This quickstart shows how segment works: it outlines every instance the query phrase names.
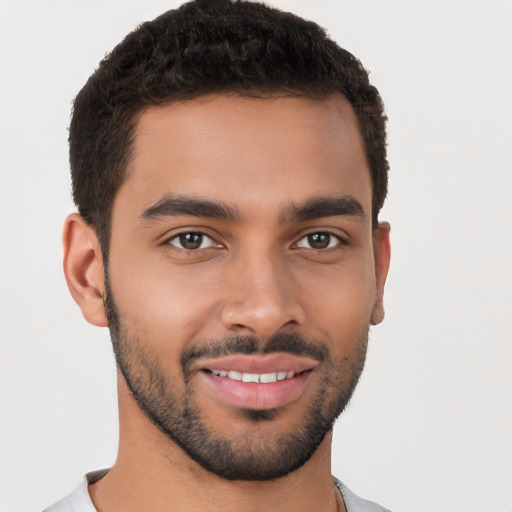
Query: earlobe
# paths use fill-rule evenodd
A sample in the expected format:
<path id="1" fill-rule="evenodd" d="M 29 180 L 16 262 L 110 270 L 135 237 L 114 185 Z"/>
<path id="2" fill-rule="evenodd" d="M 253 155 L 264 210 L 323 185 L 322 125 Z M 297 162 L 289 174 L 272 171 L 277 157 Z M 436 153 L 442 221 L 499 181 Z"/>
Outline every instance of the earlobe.
<path id="1" fill-rule="evenodd" d="M 108 326 L 103 302 L 104 284 L 104 269 L 100 245 L 95 232 L 78 213 L 73 213 L 66 218 L 63 234 L 64 262 L 63 260 L 64 271 L 68 287 L 75 301 L 80 308 L 85 319 L 91 324 L 102 327 Z"/>
<path id="2" fill-rule="evenodd" d="M 371 325 L 377 325 L 383 321 L 385 315 L 383 302 L 384 290 L 385 285 L 390 262 L 390 225 L 386 222 L 381 222 L 374 233 L 375 268 L 376 278 L 376 292 L 374 304 L 371 317 Z"/>

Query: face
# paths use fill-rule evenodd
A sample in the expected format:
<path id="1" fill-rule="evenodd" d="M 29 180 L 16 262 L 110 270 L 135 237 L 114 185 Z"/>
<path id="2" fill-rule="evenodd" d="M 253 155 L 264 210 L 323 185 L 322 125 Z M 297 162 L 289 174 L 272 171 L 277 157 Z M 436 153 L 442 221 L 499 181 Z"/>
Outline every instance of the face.
<path id="1" fill-rule="evenodd" d="M 387 232 L 372 231 L 371 210 L 372 186 L 357 122 L 349 105 L 340 95 L 321 101 L 304 98 L 260 99 L 222 95 L 147 109 L 138 119 L 133 154 L 126 180 L 116 196 L 113 210 L 106 304 L 118 366 L 140 408 L 160 430 L 205 469 L 227 479 L 262 480 L 280 477 L 302 466 L 311 457 L 350 398 L 364 365 L 369 323 L 381 320 L 380 298 L 387 265 L 378 265 L 380 246 L 387 244 Z"/>

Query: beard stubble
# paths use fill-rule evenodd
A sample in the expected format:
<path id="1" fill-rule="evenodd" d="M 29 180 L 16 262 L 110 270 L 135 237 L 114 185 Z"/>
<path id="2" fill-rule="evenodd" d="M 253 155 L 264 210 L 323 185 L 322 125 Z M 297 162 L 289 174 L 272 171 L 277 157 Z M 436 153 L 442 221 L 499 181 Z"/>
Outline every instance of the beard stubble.
<path id="1" fill-rule="evenodd" d="M 251 337 L 236 337 L 198 342 L 183 351 L 180 360 L 181 374 L 170 376 L 163 366 L 157 353 L 135 333 L 129 333 L 122 322 L 106 278 L 105 306 L 117 365 L 135 401 L 146 416 L 171 442 L 176 444 L 194 461 L 206 470 L 226 480 L 265 481 L 280 478 L 302 467 L 312 456 L 350 400 L 363 370 L 368 342 L 368 325 L 353 342 L 353 357 L 334 359 L 326 345 L 316 340 L 309 340 L 299 334 L 278 334 L 264 341 Z M 267 354 L 277 352 L 310 356 L 320 362 L 315 370 L 320 376 L 319 383 L 313 397 L 302 416 L 285 432 L 270 433 L 268 427 L 258 434 L 257 424 L 271 422 L 281 414 L 280 408 L 260 411 L 241 409 L 237 411 L 241 420 L 250 422 L 251 433 L 225 436 L 219 433 L 207 423 L 206 414 L 199 409 L 193 382 L 192 364 L 200 357 L 212 357 L 233 354 Z"/>

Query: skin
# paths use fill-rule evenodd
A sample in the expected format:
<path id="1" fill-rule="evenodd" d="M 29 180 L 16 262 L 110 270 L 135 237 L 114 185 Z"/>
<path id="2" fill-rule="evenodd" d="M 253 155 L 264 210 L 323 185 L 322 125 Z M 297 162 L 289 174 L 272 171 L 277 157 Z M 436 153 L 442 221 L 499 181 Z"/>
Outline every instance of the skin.
<path id="1" fill-rule="evenodd" d="M 325 100 L 280 97 L 261 99 L 222 94 L 145 110 L 138 118 L 133 156 L 127 178 L 115 197 L 109 260 L 110 285 L 124 326 L 155 351 L 165 365 L 179 392 L 185 385 L 178 380 L 180 353 L 199 339 L 223 339 L 238 334 L 267 339 L 276 333 L 293 332 L 324 342 L 334 358 L 355 362 L 361 351 L 361 333 L 383 319 L 382 297 L 389 263 L 389 224 L 381 223 L 373 230 L 371 216 L 372 185 L 357 121 L 348 101 L 336 94 Z M 98 512 L 148 510 L 163 511 L 227 510 L 260 511 L 272 504 L 272 510 L 323 511 L 344 510 L 343 502 L 330 480 L 331 431 L 305 466 L 284 477 L 264 482 L 229 481 L 208 472 L 186 455 L 145 417 L 119 374 L 120 441 L 117 462 L 104 478 L 88 489 Z M 94 325 L 108 326 L 103 304 L 105 288 L 103 261 L 95 231 L 77 214 L 69 215 L 64 230 L 65 272 L 69 288 L 87 320 Z M 190 384 L 197 392 L 196 406 L 206 416 L 209 427 L 222 436 L 247 432 L 262 436 L 289 432 L 305 414 L 320 381 L 313 370 L 301 397 L 285 405 L 274 420 L 253 423 L 210 392 L 198 374 Z M 166 194 L 188 196 L 223 203 L 238 211 L 238 219 L 212 219 L 192 215 L 164 216 L 147 221 L 140 216 Z M 290 208 L 319 197 L 349 197 L 360 203 L 363 215 L 327 215 L 309 220 L 289 219 Z M 175 237 L 179 233 L 200 231 L 212 238 L 200 250 L 184 251 Z M 326 249 L 311 248 L 307 234 L 330 232 L 332 244 Z"/>

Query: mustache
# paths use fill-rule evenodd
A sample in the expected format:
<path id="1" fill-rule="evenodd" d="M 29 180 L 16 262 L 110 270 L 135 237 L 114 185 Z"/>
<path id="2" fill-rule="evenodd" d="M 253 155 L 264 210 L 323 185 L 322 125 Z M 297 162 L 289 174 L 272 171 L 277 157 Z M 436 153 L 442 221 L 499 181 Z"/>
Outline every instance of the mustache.
<path id="1" fill-rule="evenodd" d="M 189 369 L 197 359 L 204 358 L 214 358 L 232 355 L 264 355 L 279 352 L 283 352 L 298 356 L 310 357 L 320 362 L 324 362 L 329 356 L 329 350 L 325 344 L 295 333 L 278 333 L 265 340 L 258 339 L 257 337 L 245 336 L 237 336 L 225 338 L 221 340 L 210 340 L 188 348 L 184 350 L 181 356 L 181 365 L 184 375 L 187 375 Z"/>

